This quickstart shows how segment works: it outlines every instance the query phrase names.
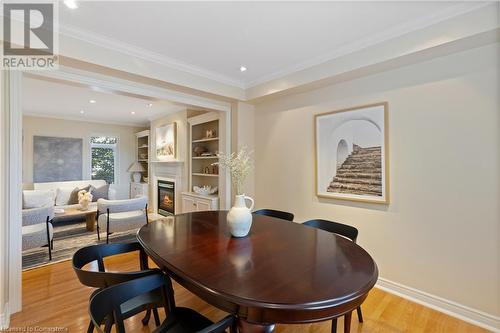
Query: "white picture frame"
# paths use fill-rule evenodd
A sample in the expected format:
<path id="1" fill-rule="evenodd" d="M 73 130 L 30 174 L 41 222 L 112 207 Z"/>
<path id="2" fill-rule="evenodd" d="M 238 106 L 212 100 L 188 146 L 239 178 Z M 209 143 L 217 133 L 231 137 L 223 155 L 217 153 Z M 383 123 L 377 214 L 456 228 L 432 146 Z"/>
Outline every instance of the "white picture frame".
<path id="1" fill-rule="evenodd" d="M 389 204 L 388 111 L 388 102 L 359 106 L 315 115 L 315 155 L 316 177 L 316 193 L 317 197 L 385 204 Z"/>

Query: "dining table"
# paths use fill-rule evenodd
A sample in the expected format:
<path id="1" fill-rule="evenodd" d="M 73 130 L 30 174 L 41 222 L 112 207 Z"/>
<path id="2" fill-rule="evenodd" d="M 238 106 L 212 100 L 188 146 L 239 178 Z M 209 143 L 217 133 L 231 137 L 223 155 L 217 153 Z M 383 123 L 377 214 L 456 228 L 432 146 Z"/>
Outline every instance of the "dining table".
<path id="1" fill-rule="evenodd" d="M 254 214 L 250 232 L 246 237 L 236 238 L 231 236 L 227 223 L 227 211 L 202 211 L 182 214 L 148 223 L 138 231 L 137 238 L 150 258 L 167 274 L 181 285 L 211 305 L 236 316 L 239 332 L 273 332 L 276 323 L 294 324 L 324 321 L 346 315 L 350 319 L 351 312 L 361 305 L 378 279 L 377 265 L 369 254 L 362 247 L 343 237 L 318 229 L 297 223 L 266 216 Z M 345 331 L 351 327 L 346 323 Z"/>

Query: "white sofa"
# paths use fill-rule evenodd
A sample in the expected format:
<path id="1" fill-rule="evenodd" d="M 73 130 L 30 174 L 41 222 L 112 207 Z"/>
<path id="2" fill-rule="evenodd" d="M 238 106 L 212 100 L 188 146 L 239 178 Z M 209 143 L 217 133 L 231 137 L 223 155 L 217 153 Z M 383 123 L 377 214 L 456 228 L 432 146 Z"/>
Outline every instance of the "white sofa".
<path id="1" fill-rule="evenodd" d="M 53 206 L 56 208 L 66 209 L 79 207 L 79 204 L 68 204 L 64 197 L 61 201 L 58 196 L 67 196 L 69 191 L 70 192 L 76 188 L 83 188 L 89 185 L 91 185 L 96 188 L 102 187 L 107 184 L 105 180 L 82 180 L 80 181 L 48 182 L 44 183 L 34 183 L 32 189 L 33 190 L 23 190 L 23 209 L 36 208 L 46 206 Z M 113 184 L 109 186 L 108 199 L 112 200 L 117 199 L 117 192 Z M 96 201 L 90 204 L 92 208 L 96 206 Z"/>

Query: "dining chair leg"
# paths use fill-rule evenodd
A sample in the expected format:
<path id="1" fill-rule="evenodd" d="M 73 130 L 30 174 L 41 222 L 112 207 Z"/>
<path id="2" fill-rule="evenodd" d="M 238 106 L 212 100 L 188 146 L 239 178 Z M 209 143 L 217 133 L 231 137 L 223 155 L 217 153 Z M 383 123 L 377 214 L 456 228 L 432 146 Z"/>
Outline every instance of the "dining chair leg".
<path id="1" fill-rule="evenodd" d="M 363 323 L 363 317 L 361 309 L 361 307 L 360 305 L 357 309 L 357 313 L 358 321 L 361 323 Z"/>
<path id="2" fill-rule="evenodd" d="M 352 312 L 350 312 L 344 315 L 344 333 L 350 333 L 351 322 Z"/>
<path id="3" fill-rule="evenodd" d="M 237 320 L 234 320 L 233 323 L 230 328 L 230 333 L 237 333 Z"/>
<path id="4" fill-rule="evenodd" d="M 335 319 L 332 319 L 331 333 L 336 333 L 337 331 L 337 318 L 333 318 Z"/>
<path id="5" fill-rule="evenodd" d="M 149 310 L 146 310 L 146 313 L 143 319 L 141 320 L 143 325 L 145 326 L 148 325 L 150 319 L 151 313 L 151 309 L 147 309 Z"/>
<path id="6" fill-rule="evenodd" d="M 161 325 L 160 319 L 159 317 L 158 310 L 155 308 L 152 310 L 155 321 L 155 323 L 157 327 Z"/>
<path id="7" fill-rule="evenodd" d="M 106 319 L 105 323 L 104 332 L 107 333 L 111 333 L 112 325 L 113 327 L 114 322 L 113 318 L 110 318 L 109 315 Z"/>
<path id="8" fill-rule="evenodd" d="M 94 331 L 94 325 L 92 321 L 90 321 L 89 324 L 87 331 L 87 333 L 93 333 Z"/>

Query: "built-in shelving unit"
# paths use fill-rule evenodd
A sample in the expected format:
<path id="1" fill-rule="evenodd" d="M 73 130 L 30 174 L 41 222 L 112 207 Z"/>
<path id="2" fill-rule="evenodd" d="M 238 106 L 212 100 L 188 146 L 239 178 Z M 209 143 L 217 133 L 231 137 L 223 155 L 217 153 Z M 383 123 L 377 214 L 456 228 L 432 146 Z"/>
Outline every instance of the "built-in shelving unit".
<path id="1" fill-rule="evenodd" d="M 149 130 L 146 130 L 136 133 L 136 157 L 137 161 L 141 163 L 145 169 L 142 173 L 142 177 L 141 182 L 148 183 L 145 179 L 148 179 L 149 173 L 149 161 L 150 163 L 149 155 L 150 139 L 149 141 L 150 132 Z"/>
<path id="2" fill-rule="evenodd" d="M 220 189 L 221 184 L 218 166 L 212 164 L 218 161 L 217 154 L 221 151 L 220 114 L 217 112 L 208 112 L 188 119 L 190 131 L 189 138 L 189 191 L 186 195 L 186 198 L 183 197 L 183 202 L 190 202 L 188 199 L 194 196 L 200 196 L 193 193 L 194 186 L 202 187 L 205 186 L 217 187 Z M 205 197 L 211 200 L 210 209 L 218 209 L 219 201 L 219 195 L 217 194 Z M 187 211 L 192 207 L 186 207 Z"/>

